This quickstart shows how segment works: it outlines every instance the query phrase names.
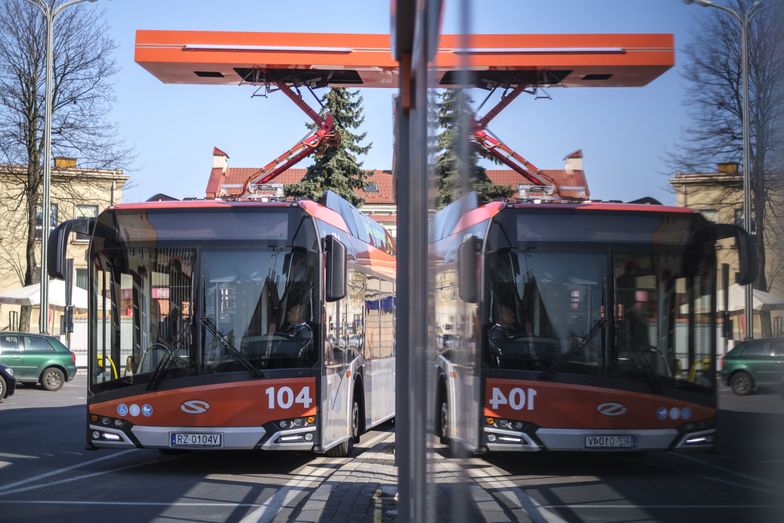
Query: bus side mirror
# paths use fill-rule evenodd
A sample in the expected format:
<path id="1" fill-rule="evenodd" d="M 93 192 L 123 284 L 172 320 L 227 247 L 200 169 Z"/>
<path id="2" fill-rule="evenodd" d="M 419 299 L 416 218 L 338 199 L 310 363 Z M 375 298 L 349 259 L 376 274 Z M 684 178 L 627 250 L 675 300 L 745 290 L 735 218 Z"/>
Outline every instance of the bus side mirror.
<path id="1" fill-rule="evenodd" d="M 47 267 L 47 272 L 50 278 L 65 280 L 67 271 L 66 262 L 67 249 L 69 237 L 71 232 L 75 232 L 87 235 L 92 235 L 96 222 L 95 218 L 79 218 L 65 221 L 57 226 L 51 233 L 48 240 Z"/>
<path id="2" fill-rule="evenodd" d="M 740 285 L 746 285 L 751 284 L 755 281 L 757 274 L 757 264 L 756 249 L 753 238 L 741 227 L 731 224 L 713 224 L 716 240 L 734 237 L 739 257 L 739 270 L 736 276 L 736 283 Z"/>
<path id="3" fill-rule="evenodd" d="M 480 239 L 472 236 L 462 243 L 459 248 L 458 255 L 457 266 L 459 282 L 459 296 L 462 301 L 470 303 L 475 303 L 479 301 L 478 255 Z"/>
<path id="4" fill-rule="evenodd" d="M 347 269 L 347 254 L 346 247 L 336 238 L 330 235 L 325 238 L 324 242 L 326 258 L 326 301 L 331 302 L 339 300 L 345 297 L 346 293 Z"/>

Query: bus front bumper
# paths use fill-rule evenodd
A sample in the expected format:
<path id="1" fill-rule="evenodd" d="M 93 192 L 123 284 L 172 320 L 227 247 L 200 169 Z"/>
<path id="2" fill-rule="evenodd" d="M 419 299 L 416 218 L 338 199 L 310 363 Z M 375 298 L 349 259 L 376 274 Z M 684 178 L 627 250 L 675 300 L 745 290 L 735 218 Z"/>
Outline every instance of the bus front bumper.
<path id="1" fill-rule="evenodd" d="M 264 427 L 257 426 L 243 427 L 182 427 L 134 426 L 127 430 L 103 425 L 89 424 L 88 439 L 91 445 L 98 448 L 148 448 L 194 450 L 227 449 L 248 449 L 308 451 L 313 450 L 316 434 L 316 427 L 307 427 L 278 431 L 265 438 L 268 433 Z M 173 434 L 197 434 L 201 437 L 219 435 L 219 444 L 207 445 L 178 446 L 173 444 Z"/>
<path id="2" fill-rule="evenodd" d="M 125 430 L 90 423 L 88 431 L 88 440 L 94 447 L 103 448 L 148 448 L 194 450 L 225 449 L 255 449 L 266 433 L 265 429 L 259 426 L 241 427 L 178 427 L 144 426 L 137 425 Z M 173 436 L 177 434 L 197 434 L 201 436 L 217 436 L 217 438 L 208 438 L 215 444 L 207 445 L 188 445 L 178 446 L 172 444 Z"/>
<path id="3" fill-rule="evenodd" d="M 537 428 L 533 434 L 490 427 L 484 427 L 484 443 L 488 451 L 496 452 L 501 451 L 528 452 L 544 451 L 615 452 L 658 451 L 673 450 L 682 451 L 711 450 L 715 445 L 715 428 L 686 433 L 680 432 L 675 428 L 667 429 L 612 430 L 602 429 L 557 429 Z"/>

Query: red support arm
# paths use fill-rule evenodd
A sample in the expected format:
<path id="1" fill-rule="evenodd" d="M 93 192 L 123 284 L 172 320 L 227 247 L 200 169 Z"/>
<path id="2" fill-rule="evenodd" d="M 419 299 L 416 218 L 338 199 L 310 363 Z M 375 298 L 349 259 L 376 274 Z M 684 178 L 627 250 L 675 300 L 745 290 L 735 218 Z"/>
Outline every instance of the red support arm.
<path id="1" fill-rule="evenodd" d="M 482 129 L 486 128 L 487 124 L 493 119 L 513 101 L 521 94 L 523 93 L 527 86 L 525 85 L 518 85 L 500 99 L 498 103 L 491 109 L 482 118 L 477 121 L 478 126 Z"/>
<path id="2" fill-rule="evenodd" d="M 309 135 L 278 157 L 263 167 L 245 182 L 242 194 L 247 194 L 251 185 L 258 185 L 267 183 L 289 168 L 308 156 L 327 147 L 336 143 L 339 135 L 334 131 L 334 124 L 332 116 L 328 114 L 323 121 L 323 125 L 313 133 Z"/>
<path id="3" fill-rule="evenodd" d="M 287 85 L 283 82 L 274 82 L 274 85 L 287 96 L 304 112 L 315 122 L 318 127 L 323 127 L 325 124 L 324 119 L 303 100 L 301 95 L 295 92 Z"/>
<path id="4" fill-rule="evenodd" d="M 307 157 L 339 142 L 339 136 L 334 128 L 334 121 L 332 115 L 327 114 L 323 117 L 306 103 L 301 96 L 283 82 L 275 82 L 274 85 L 287 96 L 304 112 L 311 118 L 318 127 L 315 131 L 263 167 L 256 173 L 246 180 L 243 187 L 242 195 L 248 195 L 251 185 L 258 185 L 268 183 L 280 174 Z"/>
<path id="5" fill-rule="evenodd" d="M 484 151 L 508 166 L 528 180 L 537 185 L 546 186 L 556 186 L 555 182 L 544 174 L 534 165 L 510 148 L 500 140 L 492 136 L 486 131 L 477 125 L 475 128 L 473 135 L 476 142 Z"/>

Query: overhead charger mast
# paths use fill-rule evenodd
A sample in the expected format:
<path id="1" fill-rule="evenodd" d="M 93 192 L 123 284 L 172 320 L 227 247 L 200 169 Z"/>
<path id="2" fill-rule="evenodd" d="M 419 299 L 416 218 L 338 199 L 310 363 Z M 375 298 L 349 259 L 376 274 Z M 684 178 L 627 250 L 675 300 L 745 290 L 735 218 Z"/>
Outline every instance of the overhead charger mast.
<path id="1" fill-rule="evenodd" d="M 390 36 L 382 34 L 225 32 L 217 31 L 159 31 L 141 30 L 137 32 L 135 58 L 138 63 L 163 82 L 180 84 L 235 85 L 250 83 L 282 91 L 314 121 L 315 130 L 243 182 L 243 195 L 252 197 L 254 188 L 267 183 L 299 161 L 337 142 L 338 136 L 331 115 L 320 115 L 304 102 L 298 87 L 398 88 L 401 69 L 391 51 Z M 578 87 L 640 87 L 648 84 L 674 65 L 674 40 L 671 34 L 511 34 L 471 35 L 471 48 L 465 48 L 463 35 L 440 35 L 432 71 L 436 87 L 453 88 L 458 86 L 458 72 L 467 66 L 477 86 L 492 90 L 499 87 L 507 89 L 500 101 L 474 124 L 473 139 L 484 152 L 510 167 L 529 182 L 529 196 L 585 199 L 589 197 L 587 184 L 582 170 L 549 176 L 512 149 L 486 127 L 498 114 L 523 92 L 549 86 Z M 209 198 L 225 194 L 220 175 L 214 168 L 206 191 Z M 414 102 L 404 88 L 400 95 L 400 103 L 404 108 Z"/>

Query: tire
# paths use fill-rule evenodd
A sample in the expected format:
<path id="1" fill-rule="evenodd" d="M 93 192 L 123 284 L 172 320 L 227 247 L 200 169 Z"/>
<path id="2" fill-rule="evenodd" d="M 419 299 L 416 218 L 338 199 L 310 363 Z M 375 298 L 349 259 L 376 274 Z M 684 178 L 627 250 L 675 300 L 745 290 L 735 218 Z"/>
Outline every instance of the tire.
<path id="1" fill-rule="evenodd" d="M 7 390 L 7 385 L 4 378 L 0 375 L 0 402 L 2 402 L 5 398 L 5 397 Z"/>
<path id="2" fill-rule="evenodd" d="M 351 413 L 351 436 L 340 444 L 326 451 L 325 454 L 330 457 L 346 457 L 350 456 L 353 450 L 354 442 L 359 440 L 359 412 L 360 412 L 358 399 L 355 397 L 353 400 Z"/>
<path id="3" fill-rule="evenodd" d="M 748 372 L 740 371 L 732 375 L 730 379 L 730 386 L 735 395 L 744 396 L 751 394 L 754 389 L 754 381 L 752 377 Z"/>
<path id="4" fill-rule="evenodd" d="M 446 394 L 442 394 L 438 412 L 439 418 L 439 440 L 441 444 L 449 446 L 450 444 L 450 440 L 448 431 L 449 423 L 449 406 L 446 398 Z"/>
<path id="5" fill-rule="evenodd" d="M 55 367 L 49 367 L 42 372 L 40 380 L 43 387 L 48 391 L 56 391 L 60 389 L 65 382 L 65 375 L 61 370 Z"/>

